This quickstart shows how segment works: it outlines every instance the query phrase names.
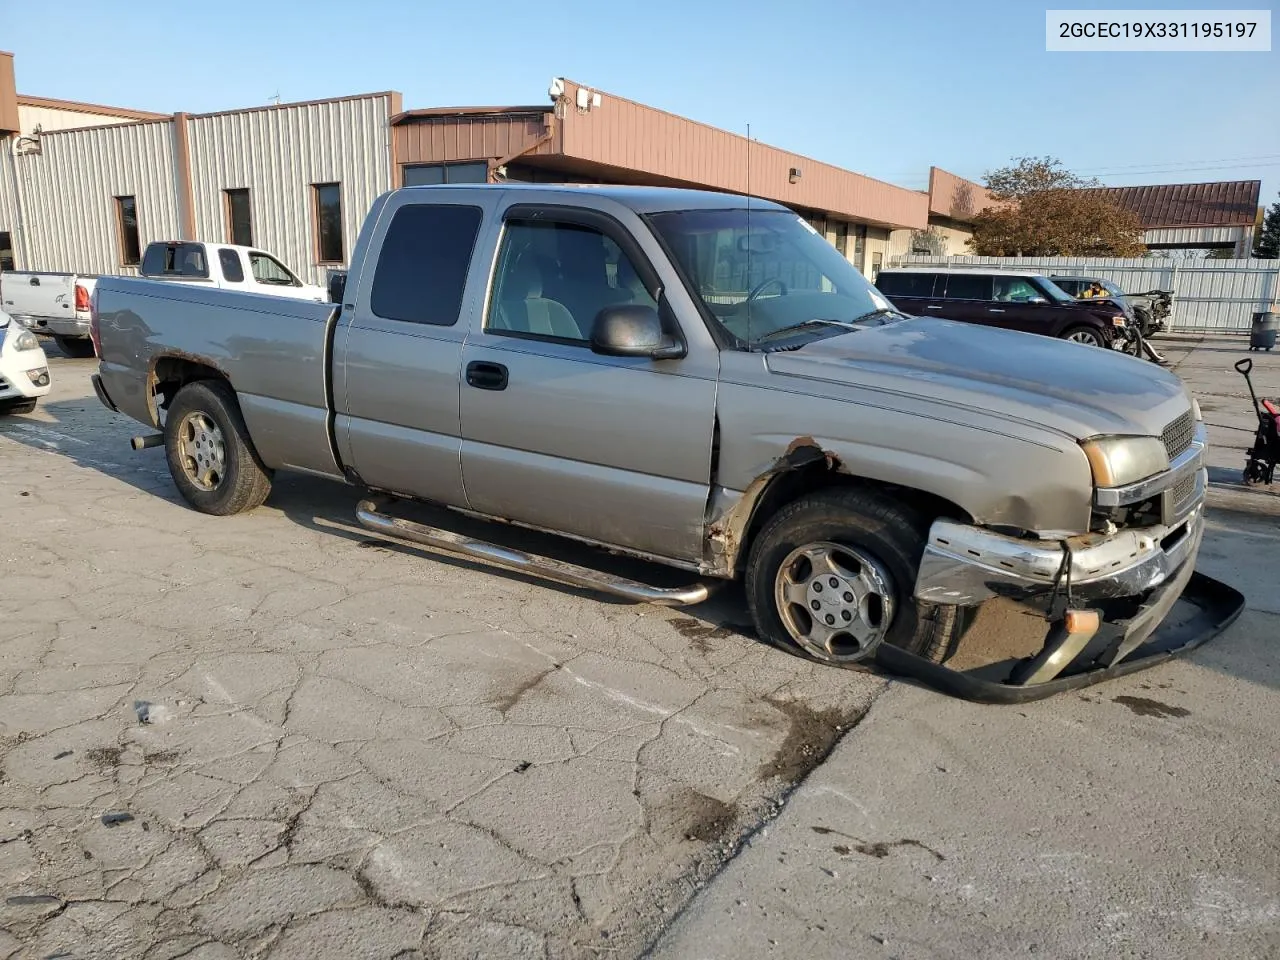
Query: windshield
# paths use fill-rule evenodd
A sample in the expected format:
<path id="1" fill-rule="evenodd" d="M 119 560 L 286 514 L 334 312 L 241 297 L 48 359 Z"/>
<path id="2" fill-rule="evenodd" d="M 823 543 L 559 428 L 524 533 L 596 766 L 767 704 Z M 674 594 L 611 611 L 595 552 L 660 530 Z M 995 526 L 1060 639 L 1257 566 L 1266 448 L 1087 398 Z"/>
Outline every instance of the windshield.
<path id="1" fill-rule="evenodd" d="M 796 335 L 813 336 L 840 334 L 840 324 L 882 324 L 897 317 L 891 306 L 847 259 L 794 212 L 774 210 L 749 211 L 745 209 L 674 211 L 649 216 L 650 222 L 668 246 L 707 311 L 741 348 L 750 348 L 781 330 L 796 327 Z"/>

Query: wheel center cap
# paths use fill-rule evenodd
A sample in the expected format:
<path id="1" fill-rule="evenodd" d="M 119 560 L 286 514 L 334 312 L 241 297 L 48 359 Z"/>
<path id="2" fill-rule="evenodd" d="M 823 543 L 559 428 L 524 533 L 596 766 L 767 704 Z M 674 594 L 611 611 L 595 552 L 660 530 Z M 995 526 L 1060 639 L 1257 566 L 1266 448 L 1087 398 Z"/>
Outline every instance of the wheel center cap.
<path id="1" fill-rule="evenodd" d="M 811 580 L 807 590 L 808 605 L 812 615 L 829 625 L 850 624 L 858 615 L 858 593 L 853 584 L 841 577 L 827 574 L 816 577 Z"/>

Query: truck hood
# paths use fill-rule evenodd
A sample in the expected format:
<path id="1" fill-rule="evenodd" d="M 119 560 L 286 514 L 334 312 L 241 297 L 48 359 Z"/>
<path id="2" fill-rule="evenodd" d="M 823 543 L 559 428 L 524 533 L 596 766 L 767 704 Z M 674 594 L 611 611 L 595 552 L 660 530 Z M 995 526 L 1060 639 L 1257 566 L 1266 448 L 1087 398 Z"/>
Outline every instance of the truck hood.
<path id="1" fill-rule="evenodd" d="M 807 392 L 824 393 L 821 384 L 853 386 L 924 399 L 943 406 L 963 408 L 1049 430 L 1077 440 L 1100 435 L 1160 435 L 1167 424 L 1190 409 L 1191 399 L 1179 377 L 1149 362 L 1111 351 L 1036 335 L 928 318 L 912 318 L 814 341 L 798 349 L 766 354 L 766 367 L 772 375 L 808 381 Z"/>

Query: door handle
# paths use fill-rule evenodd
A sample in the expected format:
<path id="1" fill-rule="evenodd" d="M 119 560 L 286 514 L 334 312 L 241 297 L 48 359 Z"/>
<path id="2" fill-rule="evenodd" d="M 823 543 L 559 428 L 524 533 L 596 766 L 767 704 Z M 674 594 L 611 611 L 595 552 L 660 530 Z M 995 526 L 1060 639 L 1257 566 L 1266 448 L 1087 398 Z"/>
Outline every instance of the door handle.
<path id="1" fill-rule="evenodd" d="M 30 285 L 35 286 L 40 286 L 40 282 L 38 277 L 31 277 L 29 283 Z"/>
<path id="2" fill-rule="evenodd" d="M 508 370 L 505 365 L 497 363 L 480 361 L 473 361 L 466 366 L 466 381 L 469 385 L 480 389 L 495 390 L 499 391 L 506 389 L 508 382 Z"/>
<path id="3" fill-rule="evenodd" d="M 935 310 L 940 310 L 944 308 L 940 305 L 936 305 L 930 304 L 931 305 L 926 305 L 926 309 Z"/>
<path id="4" fill-rule="evenodd" d="M 1007 312 L 1003 309 L 997 308 L 989 308 L 988 312 L 993 313 L 1002 313 Z"/>

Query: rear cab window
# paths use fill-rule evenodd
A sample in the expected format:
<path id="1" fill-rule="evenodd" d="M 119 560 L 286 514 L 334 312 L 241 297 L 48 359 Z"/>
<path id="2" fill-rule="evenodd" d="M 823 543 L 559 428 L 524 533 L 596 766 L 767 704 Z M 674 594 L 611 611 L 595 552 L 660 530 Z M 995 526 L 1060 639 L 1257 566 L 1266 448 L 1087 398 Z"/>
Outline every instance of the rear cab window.
<path id="1" fill-rule="evenodd" d="M 140 270 L 141 275 L 145 277 L 180 277 L 186 279 L 209 279 L 209 270 L 203 246 L 195 243 L 154 243 L 147 247 Z"/>
<path id="2" fill-rule="evenodd" d="M 381 243 L 370 296 L 370 308 L 373 314 L 382 319 L 437 326 L 452 327 L 458 322 L 471 260 L 482 219 L 481 207 L 441 204 L 409 204 L 396 211 Z"/>

